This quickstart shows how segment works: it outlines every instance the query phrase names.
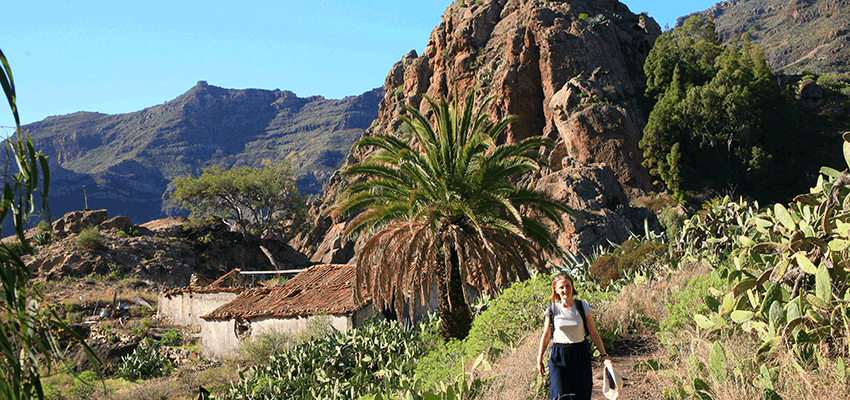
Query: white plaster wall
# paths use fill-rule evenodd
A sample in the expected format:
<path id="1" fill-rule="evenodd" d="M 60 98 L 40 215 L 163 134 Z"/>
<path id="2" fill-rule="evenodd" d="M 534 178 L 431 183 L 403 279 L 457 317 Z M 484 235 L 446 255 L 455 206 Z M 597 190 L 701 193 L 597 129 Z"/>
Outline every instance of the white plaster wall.
<path id="1" fill-rule="evenodd" d="M 224 292 L 218 293 L 187 293 L 169 296 L 159 295 L 159 301 L 157 309 L 157 317 L 166 319 L 172 323 L 185 326 L 192 325 L 200 326 L 203 321 L 200 317 L 209 313 L 216 309 L 222 305 L 230 302 L 237 297 L 238 293 Z"/>
<path id="2" fill-rule="evenodd" d="M 347 315 L 337 316 L 329 316 L 323 315 L 282 319 L 265 317 L 250 320 L 251 334 L 245 341 L 265 333 L 276 332 L 286 332 L 295 336 L 306 329 L 311 320 L 318 318 L 330 318 L 331 325 L 336 329 L 341 331 L 362 326 L 366 319 L 375 313 L 370 305 L 351 316 Z M 216 360 L 236 357 L 243 341 L 237 338 L 235 331 L 235 320 L 222 321 L 216 320 L 207 321 L 202 319 L 201 328 L 201 336 L 202 350 L 205 356 Z"/>
<path id="3" fill-rule="evenodd" d="M 202 320 L 201 327 L 201 342 L 203 354 L 207 357 L 216 360 L 235 357 L 242 342 L 236 336 L 234 330 L 235 320 Z"/>

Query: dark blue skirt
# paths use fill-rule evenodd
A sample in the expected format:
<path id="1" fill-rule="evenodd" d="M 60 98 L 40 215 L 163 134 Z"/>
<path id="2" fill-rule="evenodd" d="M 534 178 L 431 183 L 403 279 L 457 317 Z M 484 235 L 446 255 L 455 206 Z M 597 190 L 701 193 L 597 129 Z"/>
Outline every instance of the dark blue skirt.
<path id="1" fill-rule="evenodd" d="M 592 392 L 592 373 L 591 358 L 587 341 L 571 344 L 559 343 L 554 343 L 551 350 L 549 363 L 550 385 L 550 400 L 560 400 L 564 399 L 575 400 L 590 400 Z"/>

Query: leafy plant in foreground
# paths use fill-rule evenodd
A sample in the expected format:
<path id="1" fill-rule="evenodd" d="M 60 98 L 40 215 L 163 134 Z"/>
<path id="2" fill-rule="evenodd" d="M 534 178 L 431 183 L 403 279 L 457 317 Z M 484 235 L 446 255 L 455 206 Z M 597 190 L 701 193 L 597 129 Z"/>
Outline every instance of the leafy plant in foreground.
<path id="1" fill-rule="evenodd" d="M 797 196 L 788 206 L 780 204 L 760 210 L 749 208 L 734 220 L 705 237 L 705 244 L 726 246 L 729 250 L 730 262 L 722 263 L 717 273 L 729 283 L 731 290 L 723 296 L 708 300 L 712 308 L 710 315 L 695 315 L 695 321 L 702 328 L 711 332 L 731 323 L 758 336 L 763 341 L 758 353 L 770 352 L 783 345 L 792 346 L 802 359 L 807 359 L 812 344 L 823 343 L 850 353 L 850 279 L 850 171 L 840 172 L 823 166 L 816 186 L 809 193 Z M 850 166 L 850 135 L 845 134 L 844 153 Z M 726 210 L 742 207 L 728 203 L 717 206 Z"/>
<path id="2" fill-rule="evenodd" d="M 0 398 L 13 400 L 44 399 L 45 395 L 41 380 L 44 374 L 49 374 L 54 363 L 64 361 L 64 355 L 59 343 L 59 334 L 69 339 L 71 343 L 82 346 L 92 364 L 98 369 L 99 361 L 82 339 L 51 310 L 47 309 L 27 290 L 26 285 L 31 271 L 7 245 L 0 243 L 0 281 L 3 287 L 2 311 L 4 315 L 0 319 Z M 49 185 L 49 170 L 46 156 L 36 151 L 28 135 L 21 128 L 16 102 L 15 87 L 8 61 L 0 50 L 0 82 L 16 123 L 15 136 L 4 141 L 6 149 L 6 165 L 3 171 L 3 190 L 0 199 L 0 221 L 11 220 L 17 237 L 25 252 L 32 252 L 24 233 L 28 215 L 35 209 L 36 192 L 40 195 L 42 214 L 49 216 L 47 197 Z M 14 160 L 16 168 L 9 165 Z"/>

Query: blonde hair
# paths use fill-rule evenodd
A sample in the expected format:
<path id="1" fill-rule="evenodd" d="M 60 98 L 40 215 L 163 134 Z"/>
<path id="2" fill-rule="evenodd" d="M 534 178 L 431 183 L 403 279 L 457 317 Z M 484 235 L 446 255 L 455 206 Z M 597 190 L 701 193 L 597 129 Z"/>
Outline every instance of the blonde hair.
<path id="1" fill-rule="evenodd" d="M 558 282 L 566 280 L 570 282 L 572 286 L 572 291 L 574 296 L 579 294 L 576 289 L 574 282 L 571 276 L 567 274 L 562 273 L 555 276 L 552 281 L 551 288 L 551 301 L 561 301 L 560 297 L 555 290 L 555 286 Z"/>

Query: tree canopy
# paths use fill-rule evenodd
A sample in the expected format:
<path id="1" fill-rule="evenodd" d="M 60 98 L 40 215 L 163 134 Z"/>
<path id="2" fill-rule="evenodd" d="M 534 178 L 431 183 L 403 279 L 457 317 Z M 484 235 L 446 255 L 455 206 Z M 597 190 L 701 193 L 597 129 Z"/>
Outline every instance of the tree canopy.
<path id="1" fill-rule="evenodd" d="M 682 27 L 662 33 L 644 64 L 647 77 L 647 95 L 657 100 L 649 116 L 640 145 L 644 153 L 644 165 L 670 189 L 680 195 L 686 191 L 705 188 L 722 189 L 729 185 L 764 191 L 775 190 L 788 191 L 786 168 L 792 164 L 794 143 L 802 139 L 794 129 L 793 117 L 780 92 L 780 88 L 760 48 L 746 41 L 725 46 L 720 46 L 712 21 L 695 16 L 688 19 Z"/>
<path id="2" fill-rule="evenodd" d="M 528 211 L 535 211 L 562 227 L 562 213 L 571 212 L 566 206 L 552 201 L 542 194 L 516 187 L 509 178 L 537 170 L 541 164 L 538 149 L 550 145 L 548 140 L 538 137 L 511 144 L 496 145 L 496 140 L 513 119 L 508 117 L 493 124 L 483 110 L 490 98 L 477 108 L 471 92 L 462 104 L 457 95 L 451 104 L 444 98 L 438 102 L 426 97 L 433 112 L 433 123 L 416 109 L 405 107 L 411 117 L 402 119 L 413 136 L 405 138 L 384 134 L 362 137 L 355 146 L 363 148 L 372 147 L 377 149 L 361 163 L 347 168 L 345 174 L 363 178 L 349 186 L 335 208 L 335 214 L 357 214 L 347 231 L 348 235 L 362 232 L 370 235 L 357 256 L 357 291 L 363 284 L 378 307 L 394 308 L 399 318 L 403 318 L 405 307 L 427 304 L 434 280 L 439 292 L 443 334 L 445 338 L 464 338 L 468 333 L 472 319 L 465 285 L 469 284 L 482 293 L 493 293 L 513 280 L 529 278 L 528 264 L 543 266 L 543 251 L 559 253 L 555 240 L 539 220 L 528 216 Z"/>
<path id="3" fill-rule="evenodd" d="M 262 167 L 257 168 L 245 166 L 224 170 L 217 166 L 205 168 L 200 176 L 196 178 L 190 175 L 177 179 L 171 197 L 178 201 L 182 207 L 191 211 L 193 217 L 210 215 L 220 217 L 247 237 L 265 237 L 273 230 L 281 227 L 281 223 L 299 216 L 304 211 L 305 202 L 295 185 L 295 181 L 289 165 L 285 160 L 274 164 L 267 163 Z"/>

